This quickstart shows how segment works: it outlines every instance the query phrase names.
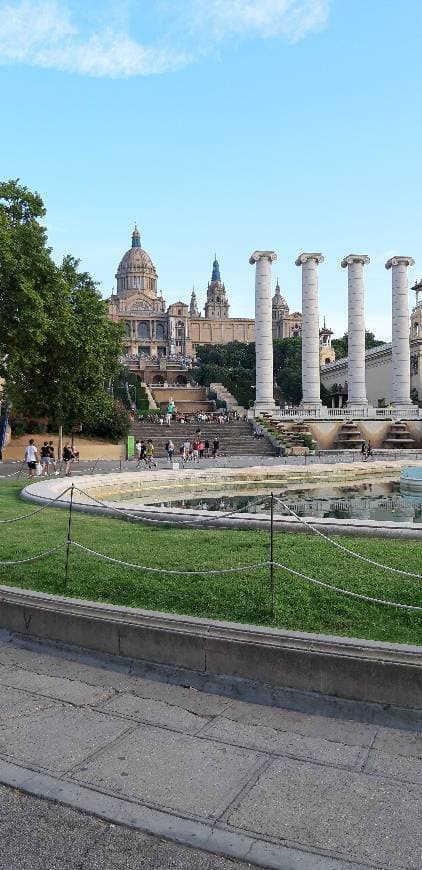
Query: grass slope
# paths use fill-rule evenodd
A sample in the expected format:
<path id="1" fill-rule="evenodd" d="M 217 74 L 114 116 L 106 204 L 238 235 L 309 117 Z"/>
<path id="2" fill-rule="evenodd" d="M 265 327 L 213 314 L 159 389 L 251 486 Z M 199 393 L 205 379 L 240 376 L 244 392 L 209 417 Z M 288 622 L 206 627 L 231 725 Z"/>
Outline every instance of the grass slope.
<path id="1" fill-rule="evenodd" d="M 64 586 L 65 549 L 42 561 L 21 566 L 0 566 L 0 583 L 74 597 L 190 615 L 283 627 L 288 629 L 335 634 L 422 645 L 422 615 L 358 601 L 321 589 L 281 571 L 276 571 L 276 614 L 272 618 L 269 573 L 268 569 L 216 577 L 201 575 L 197 577 L 154 575 L 113 565 L 72 549 L 67 590 Z M 155 567 L 197 570 L 237 566 L 267 560 L 269 556 L 269 535 L 263 532 L 158 528 L 74 512 L 72 539 L 112 557 Z M 310 535 L 276 533 L 274 559 L 314 577 L 360 593 L 404 603 L 422 605 L 422 581 L 405 579 L 373 567 L 342 553 L 321 539 Z M 66 540 L 68 512 L 58 509 L 48 509 L 31 518 L 17 523 L 0 525 L 0 560 L 24 558 Z M 400 569 L 422 573 L 421 547 L 420 543 L 361 538 L 336 539 L 362 554 Z M 7 482 L 0 485 L 0 519 L 18 516 L 34 509 L 19 498 L 22 482 Z"/>

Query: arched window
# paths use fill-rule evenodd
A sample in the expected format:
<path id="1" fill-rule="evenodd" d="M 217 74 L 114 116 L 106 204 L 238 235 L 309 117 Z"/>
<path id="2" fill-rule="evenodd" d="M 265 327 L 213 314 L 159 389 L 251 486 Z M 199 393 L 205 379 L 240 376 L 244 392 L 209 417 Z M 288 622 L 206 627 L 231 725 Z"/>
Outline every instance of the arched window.
<path id="1" fill-rule="evenodd" d="M 147 322 L 139 322 L 138 325 L 138 337 L 141 339 L 149 339 L 150 335 L 149 327 L 149 323 Z"/>
<path id="2" fill-rule="evenodd" d="M 156 338 L 159 340 L 163 340 L 165 337 L 165 328 L 164 324 L 160 323 L 156 323 Z"/>

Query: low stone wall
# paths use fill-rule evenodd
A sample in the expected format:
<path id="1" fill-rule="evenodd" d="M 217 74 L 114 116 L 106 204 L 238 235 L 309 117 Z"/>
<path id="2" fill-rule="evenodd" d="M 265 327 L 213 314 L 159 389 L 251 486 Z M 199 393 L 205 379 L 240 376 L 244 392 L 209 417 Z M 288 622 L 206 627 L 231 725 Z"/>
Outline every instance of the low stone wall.
<path id="1" fill-rule="evenodd" d="M 422 648 L 331 636 L 309 634 L 186 617 L 83 601 L 0 586 L 0 626 L 28 637 L 74 644 L 90 650 L 199 673 L 251 681 L 273 687 L 280 687 L 355 701 L 385 705 L 413 710 L 422 710 Z"/>

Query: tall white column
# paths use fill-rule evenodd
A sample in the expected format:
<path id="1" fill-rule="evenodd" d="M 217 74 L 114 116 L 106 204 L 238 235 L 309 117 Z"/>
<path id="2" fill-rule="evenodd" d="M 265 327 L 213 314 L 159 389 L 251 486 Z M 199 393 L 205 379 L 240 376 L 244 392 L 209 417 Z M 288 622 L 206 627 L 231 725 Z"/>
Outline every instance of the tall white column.
<path id="1" fill-rule="evenodd" d="M 273 352 L 272 329 L 272 302 L 271 279 L 271 263 L 277 259 L 276 253 L 272 251 L 254 251 L 249 260 L 251 265 L 256 264 L 255 283 L 255 336 L 256 358 L 256 392 L 255 411 L 259 413 L 264 411 L 271 412 L 275 406 L 273 395 Z"/>
<path id="2" fill-rule="evenodd" d="M 363 266 L 370 262 L 368 255 L 351 254 L 342 260 L 341 264 L 342 268 L 348 268 L 348 400 L 347 407 L 354 410 L 359 410 L 368 406 L 365 378 L 365 331 Z"/>
<path id="3" fill-rule="evenodd" d="M 414 265 L 414 260 L 407 256 L 396 256 L 386 261 L 385 268 L 392 270 L 392 401 L 395 408 L 405 407 L 411 405 L 410 392 L 410 356 L 409 333 L 409 312 L 407 268 Z"/>
<path id="4" fill-rule="evenodd" d="M 305 410 L 318 411 L 322 405 L 320 397 L 320 356 L 319 333 L 318 282 L 318 264 L 324 262 L 324 257 L 319 253 L 303 253 L 296 259 L 295 264 L 302 267 L 302 400 L 301 405 Z"/>

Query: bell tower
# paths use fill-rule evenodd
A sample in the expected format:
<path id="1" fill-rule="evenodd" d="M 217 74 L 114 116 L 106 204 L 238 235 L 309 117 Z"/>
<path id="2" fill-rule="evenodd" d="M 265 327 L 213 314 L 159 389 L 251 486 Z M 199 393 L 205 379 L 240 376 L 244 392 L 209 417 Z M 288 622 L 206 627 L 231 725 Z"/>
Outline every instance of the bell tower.
<path id="1" fill-rule="evenodd" d="M 215 255 L 213 265 L 211 281 L 208 285 L 207 292 L 207 300 L 205 306 L 205 318 L 213 320 L 224 320 L 229 318 L 229 304 L 227 299 L 225 285 L 221 280 L 219 264 Z"/>

